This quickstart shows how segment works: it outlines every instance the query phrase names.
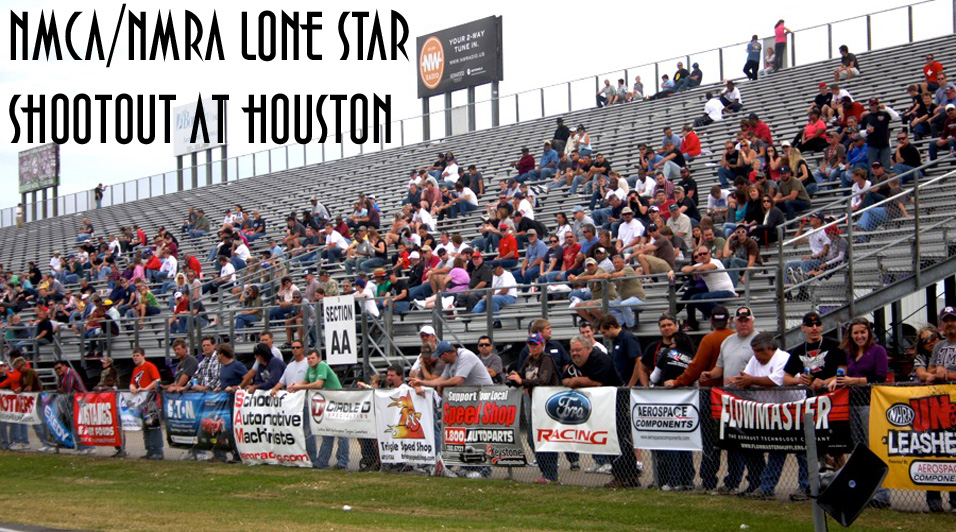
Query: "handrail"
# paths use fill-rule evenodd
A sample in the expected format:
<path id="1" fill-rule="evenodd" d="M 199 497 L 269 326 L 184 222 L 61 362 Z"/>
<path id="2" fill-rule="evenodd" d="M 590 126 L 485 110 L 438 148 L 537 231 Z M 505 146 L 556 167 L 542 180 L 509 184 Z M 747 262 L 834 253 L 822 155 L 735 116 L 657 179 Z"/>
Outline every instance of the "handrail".
<path id="1" fill-rule="evenodd" d="M 110 205 L 117 205 L 126 203 L 125 194 L 126 187 L 132 184 L 136 189 L 136 200 L 140 200 L 139 189 L 139 184 L 143 179 L 148 180 L 146 184 L 150 189 L 145 197 L 152 197 L 153 178 L 158 177 L 162 178 L 162 195 L 167 194 L 165 181 L 170 174 L 177 175 L 198 174 L 200 169 L 209 167 L 212 171 L 216 166 L 222 166 L 228 175 L 228 169 L 231 161 L 235 160 L 236 174 L 233 179 L 243 179 L 238 173 L 240 160 L 248 157 L 252 157 L 252 176 L 259 175 L 255 168 L 256 157 L 262 155 L 268 155 L 270 160 L 269 174 L 271 171 L 271 155 L 273 151 L 285 149 L 287 160 L 290 144 L 271 147 L 260 151 L 202 163 L 197 160 L 197 164 L 170 171 L 134 179 L 107 186 L 110 191 Z M 597 78 L 601 76 L 611 74 L 658 65 L 664 62 L 717 51 L 721 53 L 725 49 L 745 45 L 748 41 L 743 41 L 704 50 L 687 53 L 634 66 L 630 66 L 619 69 L 523 90 L 506 95 L 479 101 L 469 104 L 475 106 L 503 100 L 535 92 L 542 92 L 546 89 L 578 82 Z M 910 23 L 912 27 L 912 8 L 924 4 L 933 3 L 940 0 L 923 0 L 899 6 L 890 8 L 793 30 L 792 35 L 803 32 L 863 18 L 868 19 L 873 16 L 908 8 L 910 12 Z M 79 198 L 84 198 L 86 210 L 92 209 L 92 200 L 90 191 L 86 190 L 52 198 L 54 211 L 58 208 L 60 198 L 63 198 L 64 210 L 68 207 L 66 198 L 73 197 L 74 214 L 81 212 Z M 15 207 L 0 209 L 0 227 L 15 225 L 16 221 L 15 212 Z M 444 108 L 429 113 L 397 119 L 392 122 L 400 125 L 400 129 L 404 129 L 405 122 L 424 118 L 445 113 Z M 118 202 L 113 197 L 114 190 L 122 186 L 124 197 L 122 201 Z M 34 204 L 24 205 L 25 218 L 30 205 L 35 205 L 39 208 L 45 210 L 45 204 L 38 202 Z M 327 162 L 325 155 L 325 145 L 322 144 L 322 163 Z M 345 158 L 344 143 L 340 145 L 341 159 Z M 303 166 L 310 164 L 307 159 L 305 150 L 303 153 Z M 872 49 L 868 27 L 868 49 Z M 225 175 L 220 177 L 224 183 L 231 176 Z M 359 144 L 359 155 L 364 155 L 365 151 Z M 790 51 L 792 56 L 795 50 L 795 41 Z M 405 146 L 403 130 L 402 133 L 401 145 Z M 207 180 L 212 182 L 212 175 L 206 175 Z M 954 32 L 956 32 L 956 16 L 954 16 Z M 294 167 L 287 164 L 284 169 L 290 169 Z M 911 26 L 910 37 L 912 43 L 913 34 Z M 198 184 L 198 188 L 202 188 L 208 185 Z M 384 142 L 381 142 L 381 150 L 384 150 Z M 344 136 L 352 132 L 345 130 Z M 721 56 L 721 70 L 724 60 Z M 719 78 L 725 77 L 721 71 Z M 571 95 L 569 91 L 569 108 Z M 421 142 L 429 142 L 426 138 Z M 60 211 L 59 215 L 67 214 Z M 655 86 L 659 80 L 655 79 Z"/>

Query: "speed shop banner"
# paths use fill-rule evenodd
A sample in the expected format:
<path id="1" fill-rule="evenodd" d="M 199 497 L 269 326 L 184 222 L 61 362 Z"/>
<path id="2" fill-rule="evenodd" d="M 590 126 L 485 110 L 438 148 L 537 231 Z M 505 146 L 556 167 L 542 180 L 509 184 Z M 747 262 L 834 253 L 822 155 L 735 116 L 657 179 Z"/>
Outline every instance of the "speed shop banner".
<path id="1" fill-rule="evenodd" d="M 443 391 L 442 412 L 442 460 L 447 465 L 478 465 L 523 466 L 527 463 L 520 435 L 520 411 L 521 389 L 502 387 L 457 387 L 447 388 Z"/>
<path id="2" fill-rule="evenodd" d="M 436 461 L 434 422 L 434 391 L 428 388 L 423 389 L 424 394 L 420 396 L 409 386 L 403 385 L 398 388 L 390 390 L 376 390 L 374 395 L 376 431 L 379 447 L 379 455 L 381 463 L 403 463 L 433 465 Z"/>
<path id="3" fill-rule="evenodd" d="M 275 396 L 271 396 L 269 391 L 259 390 L 249 393 L 241 389 L 235 392 L 234 402 L 233 429 L 235 445 L 243 463 L 256 464 L 285 465 L 295 467 L 311 467 L 312 463 L 306 451 L 304 408 L 307 394 L 303 393 L 290 393 L 286 391 L 279 391 Z"/>
<path id="4" fill-rule="evenodd" d="M 217 393 L 163 393 L 163 400 L 167 438 L 171 446 L 203 450 L 223 450 L 232 448 L 232 434 L 230 405 L 232 400 L 227 392 Z"/>
<path id="5" fill-rule="evenodd" d="M 849 452 L 852 448 L 849 427 L 849 391 L 845 388 L 832 392 L 789 402 L 760 402 L 742 398 L 717 388 L 711 390 L 711 415 L 718 425 L 718 443 L 721 448 L 762 451 L 802 452 L 806 451 L 803 418 L 804 413 L 813 413 L 818 448 L 831 452 Z"/>
<path id="6" fill-rule="evenodd" d="M 532 424 L 535 452 L 577 452 L 586 454 L 617 455 L 621 453 L 616 427 L 616 401 L 617 387 L 598 387 L 573 390 L 560 387 L 538 387 L 533 390 L 532 411 Z"/>
<path id="7" fill-rule="evenodd" d="M 116 394 L 112 392 L 102 393 L 78 393 L 74 395 L 74 424 L 79 445 L 100 446 L 122 446 L 122 436 Z"/>
<path id="8" fill-rule="evenodd" d="M 700 427 L 699 390 L 695 388 L 685 389 L 631 389 L 631 425 L 634 448 L 657 450 L 671 450 L 694 451 L 702 450 Z"/>
<path id="9" fill-rule="evenodd" d="M 39 406 L 39 394 L 26 392 L 22 393 L 13 393 L 3 390 L 0 394 L 0 422 L 24 424 L 36 424 L 40 423 Z"/>
<path id="10" fill-rule="evenodd" d="M 342 390 L 314 390 L 308 392 L 308 419 L 310 431 L 313 436 L 331 436 L 351 438 L 376 438 L 373 400 L 373 394 L 371 390 L 354 391 Z"/>
<path id="11" fill-rule="evenodd" d="M 956 385 L 902 387 L 876 386 L 872 388 L 869 418 L 869 448 L 889 466 L 889 472 L 882 485 L 888 488 L 943 491 L 956 491 Z"/>

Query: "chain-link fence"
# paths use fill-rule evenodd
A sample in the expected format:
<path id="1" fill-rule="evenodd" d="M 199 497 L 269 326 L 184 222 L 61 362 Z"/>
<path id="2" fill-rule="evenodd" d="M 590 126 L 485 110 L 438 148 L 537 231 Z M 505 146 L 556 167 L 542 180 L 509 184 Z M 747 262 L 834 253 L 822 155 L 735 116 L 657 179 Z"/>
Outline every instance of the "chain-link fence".
<path id="1" fill-rule="evenodd" d="M 569 452 L 533 452 L 533 430 L 540 432 L 541 423 L 531 423 L 531 395 L 522 394 L 519 437 L 515 443 L 523 448 L 528 465 L 513 467 L 383 463 L 381 440 L 370 438 L 336 438 L 334 458 L 332 437 L 309 434 L 309 425 L 303 422 L 306 452 L 315 467 L 411 474 L 495 478 L 527 482 L 549 480 L 568 485 L 599 487 L 604 486 L 699 492 L 754 498 L 799 501 L 808 500 L 806 454 L 798 452 L 747 450 L 743 445 L 724 450 L 730 440 L 726 404 L 711 401 L 723 392 L 755 405 L 761 402 L 798 404 L 797 411 L 812 403 L 817 410 L 817 429 L 828 425 L 818 417 L 828 413 L 832 430 L 842 421 L 843 435 L 817 433 L 821 466 L 834 469 L 842 466 L 854 444 L 869 445 L 871 387 L 850 387 L 847 399 L 822 408 L 812 400 L 827 392 L 787 387 L 770 390 L 698 388 L 700 451 L 635 449 L 630 435 L 636 415 L 629 388 L 617 388 L 613 424 L 622 453 L 618 455 Z M 195 412 L 187 403 L 166 403 L 165 413 L 158 393 L 107 392 L 104 402 L 112 401 L 119 414 L 115 424 L 120 428 L 114 447 L 107 432 L 84 412 L 75 412 L 73 394 L 37 394 L 37 414 L 42 421 L 30 431 L 25 423 L 0 422 L 0 446 L 13 450 L 29 450 L 31 444 L 38 441 L 41 450 L 108 456 L 190 460 L 239 461 L 233 438 L 230 407 L 235 399 L 235 394 L 204 394 L 221 396 L 210 411 Z M 900 511 L 926 511 L 944 499 L 938 492 L 893 489 L 880 491 L 876 499 Z M 183 432 L 174 424 L 193 416 L 200 435 L 192 441 L 177 436 Z M 434 438 L 440 447 L 442 439 L 442 407 L 435 406 Z M 304 406 L 298 406 L 303 419 L 316 412 L 300 393 Z M 591 429 L 582 424 L 574 433 L 580 436 Z M 607 410 L 608 404 L 594 404 L 593 411 Z M 599 442 L 599 438 L 585 435 L 584 441 Z M 94 447 L 81 444 L 100 438 Z M 504 391 L 500 386 L 481 390 Z M 93 400 L 84 395 L 80 405 Z M 744 439 L 754 437 L 752 433 L 737 436 Z"/>

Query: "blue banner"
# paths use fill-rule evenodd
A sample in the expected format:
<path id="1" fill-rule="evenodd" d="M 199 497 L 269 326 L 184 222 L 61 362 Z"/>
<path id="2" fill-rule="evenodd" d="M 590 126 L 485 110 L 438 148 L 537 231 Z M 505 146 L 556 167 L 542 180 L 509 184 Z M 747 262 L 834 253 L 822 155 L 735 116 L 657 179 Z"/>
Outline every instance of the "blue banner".
<path id="1" fill-rule="evenodd" d="M 74 448 L 75 444 L 73 436 L 68 424 L 63 422 L 64 419 L 72 419 L 72 413 L 60 406 L 65 401 L 58 401 L 56 395 L 43 393 L 41 397 L 42 417 L 50 435 L 59 447 Z M 72 405 L 72 398 L 66 397 L 70 405 Z"/>
<path id="2" fill-rule="evenodd" d="M 167 440 L 171 446 L 182 447 L 200 450 L 233 450 L 231 411 L 232 402 L 229 393 L 221 392 L 219 393 L 163 393 L 163 409 L 166 426 Z"/>

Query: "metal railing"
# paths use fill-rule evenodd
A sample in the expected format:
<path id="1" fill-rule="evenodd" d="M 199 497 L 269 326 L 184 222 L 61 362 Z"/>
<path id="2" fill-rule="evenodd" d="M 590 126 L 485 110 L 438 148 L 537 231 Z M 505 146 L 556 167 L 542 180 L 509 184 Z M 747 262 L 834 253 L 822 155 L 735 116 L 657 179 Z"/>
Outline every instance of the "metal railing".
<path id="1" fill-rule="evenodd" d="M 101 206 L 119 205 L 182 190 L 188 190 L 361 155 L 428 141 L 423 124 L 427 121 L 436 139 L 461 133 L 443 130 L 449 110 L 442 109 L 425 114 L 392 121 L 390 125 L 397 138 L 386 144 L 382 130 L 378 145 L 338 143 L 281 146 L 216 161 L 210 155 L 205 162 L 198 162 L 199 153 L 191 157 L 192 164 L 179 169 L 107 186 Z M 629 85 L 632 75 L 652 76 L 655 92 L 658 88 L 662 65 L 668 65 L 677 60 L 700 63 L 706 84 L 723 81 L 731 70 L 725 68 L 724 51 L 733 50 L 743 56 L 742 47 L 748 42 L 738 42 L 727 45 L 530 89 L 469 104 L 475 111 L 489 109 L 496 103 L 502 109 L 514 108 L 514 116 L 502 115 L 499 127 L 593 107 L 601 77 L 624 78 Z M 837 38 L 851 39 L 860 35 L 860 28 L 840 28 L 865 20 L 865 51 L 935 36 L 931 30 L 920 31 L 921 20 L 940 21 L 943 8 L 952 15 L 952 30 L 956 34 L 956 0 L 926 0 L 799 29 L 789 34 L 788 48 L 790 67 L 833 58 Z M 88 190 L 26 204 L 24 215 L 27 222 L 47 217 L 75 214 L 94 208 L 93 193 Z M 899 11 L 905 11 L 907 38 L 900 42 L 881 32 L 874 34 L 873 27 L 882 23 L 898 24 Z M 16 225 L 16 207 L 0 209 L 0 227 Z M 469 131 L 494 128 L 489 118 L 487 123 L 470 124 Z M 803 35 L 809 44 L 797 48 L 797 35 Z M 821 48 L 822 29 L 826 30 L 826 48 Z M 483 113 L 474 112 L 475 116 L 482 117 Z M 342 138 L 350 138 L 347 131 Z"/>

